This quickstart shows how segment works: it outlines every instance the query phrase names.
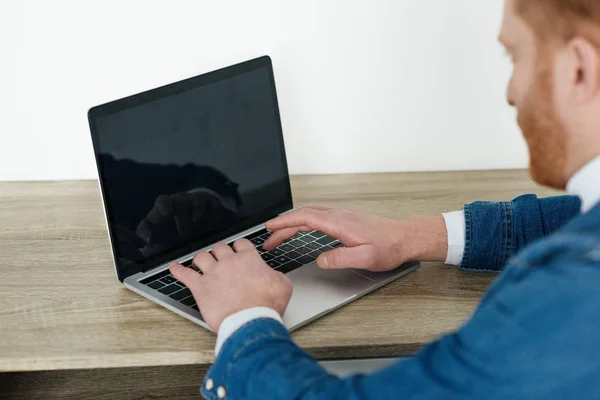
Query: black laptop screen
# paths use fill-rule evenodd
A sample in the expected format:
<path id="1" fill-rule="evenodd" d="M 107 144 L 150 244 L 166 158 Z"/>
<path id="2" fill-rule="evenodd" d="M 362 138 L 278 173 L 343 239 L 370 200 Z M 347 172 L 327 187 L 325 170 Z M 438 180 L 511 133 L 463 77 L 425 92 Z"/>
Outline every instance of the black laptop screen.
<path id="1" fill-rule="evenodd" d="M 266 66 L 238 72 L 218 73 L 187 81 L 123 101 L 124 108 L 109 105 L 115 112 L 99 111 L 97 119 L 90 115 L 96 155 L 112 241 L 121 280 L 134 273 L 184 255 L 197 249 L 253 226 L 291 207 L 290 188 L 272 71 L 269 62 Z"/>

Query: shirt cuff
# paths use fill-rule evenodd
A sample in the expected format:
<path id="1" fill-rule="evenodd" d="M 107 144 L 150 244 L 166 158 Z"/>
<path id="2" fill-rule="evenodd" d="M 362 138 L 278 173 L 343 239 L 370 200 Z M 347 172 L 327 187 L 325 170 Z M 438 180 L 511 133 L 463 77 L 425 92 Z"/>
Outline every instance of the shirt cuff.
<path id="1" fill-rule="evenodd" d="M 234 313 L 223 320 L 219 328 L 217 338 L 215 349 L 215 356 L 218 355 L 224 343 L 238 330 L 249 322 L 256 319 L 263 318 L 268 318 L 273 319 L 283 324 L 283 321 L 280 315 L 273 309 L 265 307 L 254 307 Z"/>
<path id="2" fill-rule="evenodd" d="M 457 211 L 443 214 L 446 226 L 448 237 L 448 248 L 446 264 L 453 265 L 460 265 L 462 260 L 465 248 L 465 243 L 466 227 L 464 211 Z"/>

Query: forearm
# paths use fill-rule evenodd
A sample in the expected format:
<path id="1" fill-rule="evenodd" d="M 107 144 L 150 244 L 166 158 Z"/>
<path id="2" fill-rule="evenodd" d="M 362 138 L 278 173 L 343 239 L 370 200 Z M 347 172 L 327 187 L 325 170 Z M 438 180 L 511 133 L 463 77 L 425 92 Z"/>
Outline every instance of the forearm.
<path id="1" fill-rule="evenodd" d="M 519 262 L 509 267 L 486 295 L 468 322 L 457 332 L 445 336 L 426 346 L 417 354 L 371 375 L 358 375 L 343 379 L 330 375 L 308 354 L 295 345 L 284 326 L 272 319 L 258 319 L 244 325 L 225 343 L 203 385 L 202 394 L 212 400 L 220 398 L 237 399 L 292 399 L 299 400 L 344 399 L 356 400 L 417 399 L 421 400 L 448 399 L 464 400 L 468 399 L 547 398 L 551 393 L 556 398 L 588 398 L 590 386 L 597 374 L 597 363 L 588 349 L 596 347 L 598 340 L 592 329 L 573 329 L 573 322 L 594 321 L 599 307 L 589 305 L 590 298 L 596 298 L 598 269 L 594 269 L 593 234 L 580 235 L 573 231 L 556 238 L 533 252 L 521 255 Z M 568 254 L 556 255 L 556 246 L 569 250 Z M 557 370 L 556 359 L 570 367 Z M 523 354 L 535 354 L 536 358 L 523 358 Z M 584 271 L 584 277 L 572 271 Z"/>
<path id="2" fill-rule="evenodd" d="M 217 400 L 219 391 L 229 399 L 264 399 L 329 400 L 333 399 L 356 400 L 381 400 L 401 398 L 418 398 L 422 400 L 430 400 L 442 398 L 455 398 L 456 392 L 435 376 L 439 373 L 447 373 L 446 366 L 441 362 L 433 362 L 428 354 L 401 361 L 395 365 L 369 376 L 357 375 L 342 379 L 330 374 L 319 365 L 316 360 L 294 343 L 286 329 L 282 325 L 271 319 L 258 319 L 248 323 L 226 342 L 213 367 L 209 370 L 201 390 L 205 397 L 212 400 Z M 431 347 L 438 353 L 443 353 L 449 342 Z M 452 364 L 452 359 L 444 358 L 448 363 Z"/>
<path id="3" fill-rule="evenodd" d="M 339 379 L 327 373 L 315 360 L 293 343 L 289 334 L 283 325 L 272 319 L 256 319 L 249 322 L 225 342 L 213 366 L 208 372 L 201 392 L 208 399 L 216 399 L 219 390 L 232 399 L 244 398 L 253 399 L 316 399 L 315 393 L 322 391 L 324 387 L 337 383 Z"/>
<path id="4" fill-rule="evenodd" d="M 527 245 L 548 235 L 560 228 L 579 213 L 580 202 L 578 198 L 571 196 L 554 197 L 539 199 L 533 195 L 526 195 L 509 202 L 476 202 L 465 205 L 462 211 L 436 216 L 417 216 L 401 222 L 399 230 L 410 232 L 406 238 L 409 260 L 444 262 L 457 265 L 464 269 L 479 270 L 500 271 L 511 257 Z"/>
<path id="5" fill-rule="evenodd" d="M 463 210 L 465 218 L 465 248 L 460 266 L 462 269 L 499 271 L 503 269 L 510 258 L 528 245 L 549 235 L 564 225 L 579 213 L 580 202 L 578 198 L 571 196 L 554 197 L 539 199 L 534 195 L 525 195 L 508 202 L 475 202 L 464 206 Z"/>
<path id="6" fill-rule="evenodd" d="M 412 261 L 419 261 L 442 262 L 446 261 L 448 250 L 448 235 L 444 219 L 442 215 L 434 215 L 432 216 L 416 216 L 402 222 L 410 226 L 402 228 L 407 232 L 408 238 L 407 238 L 409 258 Z"/>

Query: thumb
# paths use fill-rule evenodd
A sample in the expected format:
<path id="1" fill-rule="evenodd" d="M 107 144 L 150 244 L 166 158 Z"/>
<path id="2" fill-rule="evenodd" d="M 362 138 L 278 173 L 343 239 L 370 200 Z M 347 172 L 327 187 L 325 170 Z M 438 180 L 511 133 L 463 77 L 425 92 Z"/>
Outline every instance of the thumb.
<path id="1" fill-rule="evenodd" d="M 194 285 L 194 283 L 198 281 L 201 277 L 199 273 L 190 268 L 183 267 L 182 265 L 176 263 L 172 263 L 169 267 L 171 273 L 177 280 L 181 282 L 189 288 Z"/>
<path id="2" fill-rule="evenodd" d="M 363 269 L 368 269 L 373 267 L 376 261 L 375 258 L 375 248 L 371 245 L 362 245 L 354 247 L 341 247 L 324 253 L 319 256 L 316 263 L 323 269 L 344 269 L 348 268 Z"/>

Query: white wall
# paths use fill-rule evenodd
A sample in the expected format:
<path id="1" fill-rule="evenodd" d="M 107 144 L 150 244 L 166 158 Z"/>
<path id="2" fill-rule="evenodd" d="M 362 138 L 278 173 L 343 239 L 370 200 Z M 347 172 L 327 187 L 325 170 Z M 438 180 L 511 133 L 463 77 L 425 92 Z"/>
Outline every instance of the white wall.
<path id="1" fill-rule="evenodd" d="M 100 1 L 62 0 L 0 0 L 0 180 L 90 178 L 96 175 L 86 118 L 87 109 L 91 106 L 267 53 L 274 61 L 291 173 L 321 173 L 505 168 L 526 167 L 525 147 L 514 121 L 514 114 L 505 103 L 504 88 L 509 75 L 509 64 L 496 40 L 502 13 L 502 0 L 233 0 L 229 1 L 203 0 L 104 0 Z"/>

